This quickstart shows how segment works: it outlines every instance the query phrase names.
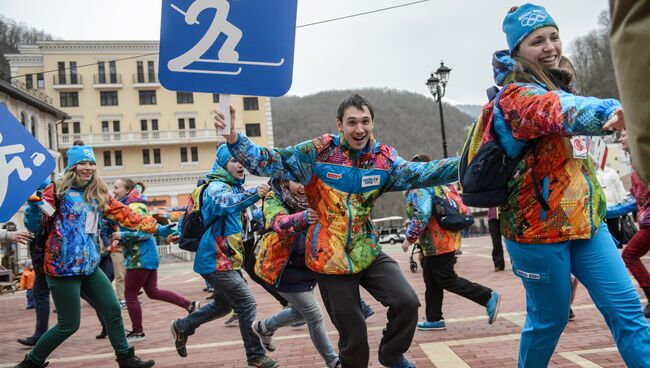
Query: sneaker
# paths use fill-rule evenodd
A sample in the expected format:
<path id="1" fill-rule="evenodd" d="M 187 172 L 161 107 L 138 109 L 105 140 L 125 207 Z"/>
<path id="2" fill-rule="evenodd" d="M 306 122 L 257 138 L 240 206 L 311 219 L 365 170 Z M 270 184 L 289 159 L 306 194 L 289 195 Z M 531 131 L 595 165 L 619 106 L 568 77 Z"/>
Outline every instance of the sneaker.
<path id="1" fill-rule="evenodd" d="M 491 296 L 486 306 L 486 310 L 488 317 L 488 322 L 489 324 L 493 324 L 497 317 L 501 298 L 499 293 L 495 291 L 493 291 Z"/>
<path id="2" fill-rule="evenodd" d="M 200 302 L 198 301 L 192 301 L 190 305 L 187 310 L 188 312 L 189 315 L 200 308 Z"/>
<path id="3" fill-rule="evenodd" d="M 32 346 L 36 345 L 36 344 L 39 339 L 33 336 L 28 336 L 30 337 L 22 338 L 18 338 L 17 341 L 18 342 L 23 345 L 28 346 Z"/>
<path id="4" fill-rule="evenodd" d="M 362 311 L 364 315 L 364 319 L 367 319 L 376 313 L 374 311 L 368 304 L 362 303 Z"/>
<path id="5" fill-rule="evenodd" d="M 569 314 L 569 321 L 572 321 L 575 317 L 575 315 L 572 309 L 570 307 Z"/>
<path id="6" fill-rule="evenodd" d="M 131 331 L 126 335 L 127 341 L 130 343 L 145 340 L 145 336 L 144 332 L 139 332 Z"/>
<path id="7" fill-rule="evenodd" d="M 176 325 L 176 319 L 171 324 L 171 332 L 174 338 L 175 342 L 175 346 L 178 354 L 182 357 L 187 357 L 186 345 L 187 341 L 187 336 L 180 331 Z"/>
<path id="8" fill-rule="evenodd" d="M 238 316 L 235 312 L 231 313 L 229 317 L 223 324 L 229 327 L 234 327 L 238 326 L 239 321 Z"/>
<path id="9" fill-rule="evenodd" d="M 380 353 L 379 358 L 379 363 L 386 367 L 397 368 L 416 368 L 416 366 L 412 363 L 402 356 L 400 360 L 395 364 L 391 365 L 385 364 L 383 361 L 383 357 Z"/>
<path id="10" fill-rule="evenodd" d="M 275 346 L 272 339 L 273 333 L 272 331 L 268 331 L 264 332 L 262 329 L 261 321 L 256 320 L 252 323 L 251 327 L 254 333 L 259 337 L 262 344 L 267 351 L 272 352 L 276 350 Z"/>
<path id="11" fill-rule="evenodd" d="M 279 367 L 279 364 L 275 361 L 267 356 L 263 356 L 259 357 L 248 363 L 248 367 L 251 368 L 274 368 Z"/>
<path id="12" fill-rule="evenodd" d="M 444 320 L 440 320 L 438 321 L 426 321 L 417 323 L 417 329 L 420 330 L 424 331 L 437 330 L 442 330 L 446 329 L 446 325 Z"/>
<path id="13" fill-rule="evenodd" d="M 106 329 L 103 328 L 99 334 L 94 337 L 97 339 L 103 339 L 107 337 L 107 333 Z"/>
<path id="14" fill-rule="evenodd" d="M 121 309 L 126 310 L 127 308 L 127 306 L 125 300 L 120 300 L 119 302 Z"/>

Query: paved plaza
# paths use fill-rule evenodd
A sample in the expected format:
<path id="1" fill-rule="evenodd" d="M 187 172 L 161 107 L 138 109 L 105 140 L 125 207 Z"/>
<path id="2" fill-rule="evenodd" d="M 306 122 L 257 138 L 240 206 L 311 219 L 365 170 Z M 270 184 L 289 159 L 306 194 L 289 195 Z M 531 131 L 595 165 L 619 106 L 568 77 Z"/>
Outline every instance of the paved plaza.
<path id="1" fill-rule="evenodd" d="M 459 257 L 456 269 L 460 276 L 502 292 L 502 299 L 498 321 L 488 326 L 484 308 L 468 300 L 450 293 L 445 293 L 444 313 L 448 329 L 441 331 L 417 331 L 411 349 L 405 356 L 420 368 L 493 367 L 515 367 L 520 330 L 525 318 L 525 295 L 520 282 L 507 267 L 505 272 L 494 272 L 491 257 L 491 244 L 488 236 L 463 240 L 463 254 Z M 156 367 L 246 367 L 245 355 L 238 328 L 224 326 L 223 318 L 201 326 L 188 341 L 188 358 L 180 358 L 176 353 L 169 327 L 171 320 L 183 316 L 186 312 L 175 306 L 157 301 L 153 301 L 142 295 L 146 340 L 135 343 L 137 355 L 145 359 L 156 359 Z M 570 322 L 560 341 L 549 367 L 625 367 L 601 316 L 592 303 L 585 289 L 580 286 L 574 304 L 575 320 Z M 49 357 L 50 367 L 117 367 L 108 339 L 96 340 L 95 336 L 101 328 L 93 310 L 83 301 L 81 328 Z M 34 327 L 34 310 L 25 310 L 25 292 L 0 296 L 0 368 L 11 367 L 23 358 L 29 350 L 16 342 L 16 338 L 31 335 Z M 278 330 L 275 336 L 276 351 L 269 355 L 280 362 L 282 367 L 325 367 L 310 340 L 305 326 Z M 159 287 L 174 290 L 191 299 L 206 302 L 203 279 L 192 271 L 192 263 L 164 264 L 159 271 Z M 386 319 L 384 307 L 362 290 L 362 296 L 377 312 L 367 320 L 370 349 L 370 367 L 381 367 L 377 360 L 377 348 Z M 398 260 L 401 268 L 423 303 L 425 290 L 421 270 L 414 274 L 409 270 L 408 255 L 397 245 L 385 245 L 385 251 Z M 267 316 L 279 310 L 281 306 L 257 284 L 251 283 L 258 305 L 258 318 Z M 337 332 L 326 317 L 332 341 L 336 345 L 338 338 Z M 126 329 L 131 329 L 128 313 L 123 311 Z M 53 313 L 49 323 L 54 324 L 57 320 Z M 423 305 L 419 311 L 421 319 L 425 311 Z M 650 265 L 650 260 L 646 257 L 643 262 Z"/>

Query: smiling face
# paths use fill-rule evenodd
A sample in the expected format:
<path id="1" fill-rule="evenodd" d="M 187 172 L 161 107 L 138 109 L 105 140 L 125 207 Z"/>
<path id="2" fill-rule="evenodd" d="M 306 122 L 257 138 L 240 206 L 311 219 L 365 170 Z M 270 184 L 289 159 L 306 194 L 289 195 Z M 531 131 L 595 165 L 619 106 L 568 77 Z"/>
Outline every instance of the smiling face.
<path id="1" fill-rule="evenodd" d="M 231 158 L 226 165 L 226 170 L 236 179 L 240 180 L 244 179 L 245 175 L 245 171 L 243 166 L 237 161 L 233 158 Z"/>
<path id="2" fill-rule="evenodd" d="M 373 127 L 373 122 L 371 113 L 367 106 L 363 105 L 361 110 L 360 108 L 354 106 L 350 106 L 345 109 L 342 118 L 337 120 L 337 126 L 339 130 L 343 132 L 344 139 L 351 148 L 355 150 L 360 150 L 364 149 L 370 139 Z"/>
<path id="3" fill-rule="evenodd" d="M 75 172 L 78 181 L 82 183 L 86 183 L 91 180 L 96 171 L 96 164 L 92 162 L 78 162 L 74 168 Z"/>
<path id="4" fill-rule="evenodd" d="M 129 192 L 126 187 L 125 183 L 121 180 L 116 180 L 113 187 L 113 195 L 115 198 L 119 200 L 127 196 Z"/>
<path id="5" fill-rule="evenodd" d="M 525 59 L 531 62 L 536 63 L 546 68 L 558 68 L 562 54 L 562 43 L 557 28 L 550 26 L 546 26 L 538 29 L 529 34 L 520 44 L 516 55 Z"/>
<path id="6" fill-rule="evenodd" d="M 303 185 L 297 182 L 292 181 L 288 181 L 288 187 L 291 193 L 295 195 L 300 197 L 304 197 L 306 196 L 305 191 L 305 189 Z"/>

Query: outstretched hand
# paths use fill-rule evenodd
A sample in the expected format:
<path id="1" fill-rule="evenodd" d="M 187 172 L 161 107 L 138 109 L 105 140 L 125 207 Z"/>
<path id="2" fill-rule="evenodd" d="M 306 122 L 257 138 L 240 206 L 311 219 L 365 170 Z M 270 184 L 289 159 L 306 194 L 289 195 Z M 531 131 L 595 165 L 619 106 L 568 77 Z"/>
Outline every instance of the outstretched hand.
<path id="1" fill-rule="evenodd" d="M 17 231 L 15 232 L 10 232 L 10 236 L 11 242 L 16 243 L 27 243 L 32 240 L 34 239 L 34 235 L 31 233 L 27 231 Z"/>
<path id="2" fill-rule="evenodd" d="M 257 189 L 257 192 L 260 198 L 264 198 L 268 193 L 270 191 L 270 187 L 267 183 L 263 183 L 259 185 Z"/>
<path id="3" fill-rule="evenodd" d="M 402 249 L 404 252 L 408 252 L 408 250 L 412 243 L 410 243 L 406 238 L 402 244 Z"/>
<path id="4" fill-rule="evenodd" d="M 617 109 L 612 117 L 604 124 L 603 129 L 606 130 L 615 130 L 619 131 L 624 129 L 625 127 L 625 121 L 624 114 L 622 109 Z"/>
<path id="5" fill-rule="evenodd" d="M 226 141 L 230 144 L 234 143 L 237 139 L 237 133 L 235 129 L 235 116 L 236 110 L 232 105 L 229 107 L 230 111 L 230 134 L 222 134 Z M 221 112 L 219 110 L 215 110 L 215 118 L 214 125 L 218 130 L 222 130 L 226 128 L 225 115 Z"/>
<path id="6" fill-rule="evenodd" d="M 177 225 L 173 222 L 172 224 L 166 225 L 159 225 L 156 231 L 157 234 L 163 238 L 166 238 L 174 232 L 173 228 Z"/>

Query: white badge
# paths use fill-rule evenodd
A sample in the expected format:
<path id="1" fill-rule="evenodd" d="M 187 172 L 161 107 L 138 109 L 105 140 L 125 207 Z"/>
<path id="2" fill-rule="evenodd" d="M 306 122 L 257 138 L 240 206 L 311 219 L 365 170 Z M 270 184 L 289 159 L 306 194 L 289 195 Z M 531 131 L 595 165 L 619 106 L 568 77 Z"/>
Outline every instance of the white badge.
<path id="1" fill-rule="evenodd" d="M 586 159 L 588 151 L 587 142 L 587 137 L 583 136 L 575 136 L 570 139 L 572 145 L 573 151 L 573 157 L 577 159 Z"/>
<path id="2" fill-rule="evenodd" d="M 97 212 L 93 210 L 94 211 L 91 211 L 87 212 L 85 225 L 85 233 L 90 234 L 96 234 L 97 232 L 98 221 L 97 220 Z"/>
<path id="3" fill-rule="evenodd" d="M 366 176 L 362 176 L 362 187 L 377 186 L 380 184 L 380 176 L 378 175 L 370 175 Z"/>

